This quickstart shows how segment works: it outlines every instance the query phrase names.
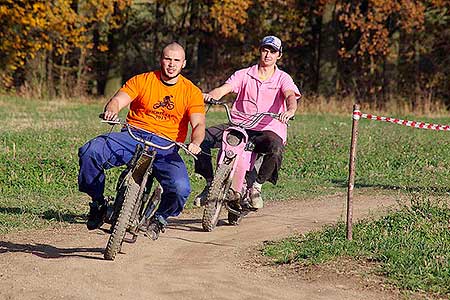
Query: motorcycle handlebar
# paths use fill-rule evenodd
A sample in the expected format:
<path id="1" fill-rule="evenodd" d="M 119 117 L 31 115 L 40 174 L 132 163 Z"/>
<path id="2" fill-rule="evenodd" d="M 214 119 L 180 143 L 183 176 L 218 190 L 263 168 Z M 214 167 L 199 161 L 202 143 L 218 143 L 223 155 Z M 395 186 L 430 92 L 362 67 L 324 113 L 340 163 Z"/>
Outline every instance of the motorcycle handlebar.
<path id="1" fill-rule="evenodd" d="M 135 126 L 129 124 L 125 121 L 123 121 L 119 118 L 115 120 L 104 120 L 103 118 L 104 114 L 102 113 L 98 115 L 100 116 L 98 117 L 102 119 L 101 122 L 106 123 L 110 125 L 118 125 L 116 124 L 124 125 L 132 138 L 150 147 L 151 147 L 163 150 L 167 150 L 175 146 L 176 145 L 181 148 L 188 154 L 194 158 L 196 160 L 197 160 L 197 156 L 188 149 L 188 145 L 187 145 L 183 143 L 174 141 L 154 133 L 152 133 L 172 143 L 167 146 L 161 146 L 136 136 L 131 130 L 131 128 Z"/>
<path id="2" fill-rule="evenodd" d="M 220 105 L 225 107 L 229 121 L 235 125 L 240 125 L 238 124 L 234 124 L 231 119 L 231 114 L 230 110 L 227 105 L 223 102 L 222 101 L 211 98 L 209 99 L 204 100 L 205 105 L 206 104 L 213 105 Z M 275 119 L 279 119 L 279 114 L 268 112 L 262 112 L 264 113 L 260 113 L 260 115 L 266 115 L 270 116 Z M 295 119 L 295 116 L 293 116 L 287 121 L 291 121 Z M 287 124 L 288 126 L 290 125 L 288 124 Z"/>
<path id="3" fill-rule="evenodd" d="M 211 98 L 203 101 L 207 104 L 214 105 L 223 105 L 224 103 L 219 100 L 213 99 Z"/>

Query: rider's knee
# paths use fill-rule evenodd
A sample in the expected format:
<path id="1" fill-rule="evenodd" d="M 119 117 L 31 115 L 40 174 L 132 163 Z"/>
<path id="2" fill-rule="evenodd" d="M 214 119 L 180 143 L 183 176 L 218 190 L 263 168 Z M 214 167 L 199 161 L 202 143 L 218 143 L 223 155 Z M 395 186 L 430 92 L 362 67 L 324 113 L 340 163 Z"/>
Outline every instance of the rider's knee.
<path id="1" fill-rule="evenodd" d="M 88 142 L 78 149 L 78 157 L 81 158 L 89 152 L 90 152 L 90 148 L 89 146 L 90 142 Z"/>
<path id="2" fill-rule="evenodd" d="M 276 143 L 272 144 L 271 145 L 269 148 L 269 154 L 270 152 L 273 156 L 277 156 L 281 157 L 283 153 L 284 149 L 283 150 L 283 145 L 280 145 Z"/>
<path id="3" fill-rule="evenodd" d="M 80 158 L 80 163 L 82 162 L 86 163 L 90 162 L 91 163 L 96 162 L 98 161 L 97 157 L 98 155 L 97 154 L 98 152 L 92 147 L 90 143 L 86 143 L 86 144 L 79 148 L 78 154 L 79 160 Z"/>
<path id="4" fill-rule="evenodd" d="M 102 143 L 98 141 L 101 138 L 97 137 L 89 141 L 81 147 L 78 150 L 78 154 L 79 158 L 83 158 L 81 157 L 88 155 L 86 156 L 91 157 L 96 156 L 96 154 L 100 152 L 99 147 Z"/>

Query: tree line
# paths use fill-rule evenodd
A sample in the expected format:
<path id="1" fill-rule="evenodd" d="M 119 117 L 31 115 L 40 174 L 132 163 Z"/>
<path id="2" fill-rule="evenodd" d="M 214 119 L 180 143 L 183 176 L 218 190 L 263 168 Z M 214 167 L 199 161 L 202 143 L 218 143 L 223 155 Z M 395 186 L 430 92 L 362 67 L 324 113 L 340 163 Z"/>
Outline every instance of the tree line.
<path id="1" fill-rule="evenodd" d="M 235 70 L 257 62 L 259 40 L 266 35 L 276 35 L 282 39 L 285 50 L 278 66 L 290 74 L 306 94 L 341 97 L 350 96 L 382 106 L 393 98 L 403 99 L 414 107 L 425 101 L 438 101 L 450 106 L 450 0 L 221 0 L 52 0 L 48 1 L 26 0 L 2 0 L 0 4 L 0 51 L 1 85 L 3 90 L 26 91 L 39 98 L 110 95 L 127 79 L 136 74 L 158 67 L 159 54 L 163 45 L 176 40 L 185 47 L 188 61 L 185 74 L 203 89 L 207 90 L 221 83 Z"/>

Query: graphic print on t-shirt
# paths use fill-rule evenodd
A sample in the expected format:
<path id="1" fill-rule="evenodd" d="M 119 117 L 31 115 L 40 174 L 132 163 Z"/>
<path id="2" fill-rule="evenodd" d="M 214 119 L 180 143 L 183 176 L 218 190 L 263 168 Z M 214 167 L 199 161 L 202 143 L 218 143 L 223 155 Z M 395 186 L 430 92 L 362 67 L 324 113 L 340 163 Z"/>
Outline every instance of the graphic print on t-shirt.
<path id="1" fill-rule="evenodd" d="M 139 74 L 128 80 L 123 86 L 121 90 L 129 95 L 133 100 L 130 104 L 130 108 L 127 117 L 127 122 L 139 128 L 165 136 L 173 140 L 184 142 L 188 133 L 189 123 L 189 116 L 194 113 L 205 113 L 202 94 L 200 89 L 187 79 L 180 75 L 178 82 L 172 86 L 168 86 L 161 82 L 160 71 Z"/>
<path id="2" fill-rule="evenodd" d="M 161 107 L 162 108 L 166 108 L 169 110 L 173 110 L 174 108 L 174 102 L 170 99 L 174 97 L 172 95 L 168 95 L 164 97 L 163 100 L 162 100 L 158 102 L 153 105 L 153 108 L 156 109 Z"/>

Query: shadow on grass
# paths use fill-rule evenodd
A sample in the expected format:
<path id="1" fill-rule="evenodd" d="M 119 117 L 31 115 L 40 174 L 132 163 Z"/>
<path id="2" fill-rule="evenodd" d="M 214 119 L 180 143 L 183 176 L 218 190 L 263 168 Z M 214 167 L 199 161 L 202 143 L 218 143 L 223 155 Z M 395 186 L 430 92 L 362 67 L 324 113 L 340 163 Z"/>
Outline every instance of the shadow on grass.
<path id="1" fill-rule="evenodd" d="M 68 257 L 78 257 L 90 259 L 95 259 L 104 260 L 100 257 L 89 256 L 88 253 L 96 254 L 97 253 L 102 253 L 104 249 L 102 248 L 59 248 L 51 245 L 43 244 L 22 244 L 14 243 L 10 242 L 0 241 L 0 254 L 20 252 L 25 253 L 29 253 L 45 259 L 54 259 Z"/>
<path id="2" fill-rule="evenodd" d="M 424 191 L 435 194 L 440 195 L 440 194 L 444 195 L 450 192 L 450 188 L 439 187 L 429 186 L 402 186 L 382 184 L 371 184 L 357 183 L 357 181 L 354 185 L 355 188 L 376 188 L 386 190 L 402 190 L 406 192 L 424 192 Z M 348 181 L 340 180 L 334 180 L 334 178 L 331 182 L 339 187 L 348 187 Z"/>
<path id="3" fill-rule="evenodd" d="M 45 211 L 41 213 L 37 213 L 36 211 L 29 210 L 17 207 L 0 207 L 0 214 L 17 214 L 15 215 L 29 214 L 34 215 L 46 220 L 56 220 L 61 222 L 65 222 L 75 224 L 84 223 L 86 218 L 87 217 L 83 214 L 62 213 L 59 211 L 51 209 Z"/>

